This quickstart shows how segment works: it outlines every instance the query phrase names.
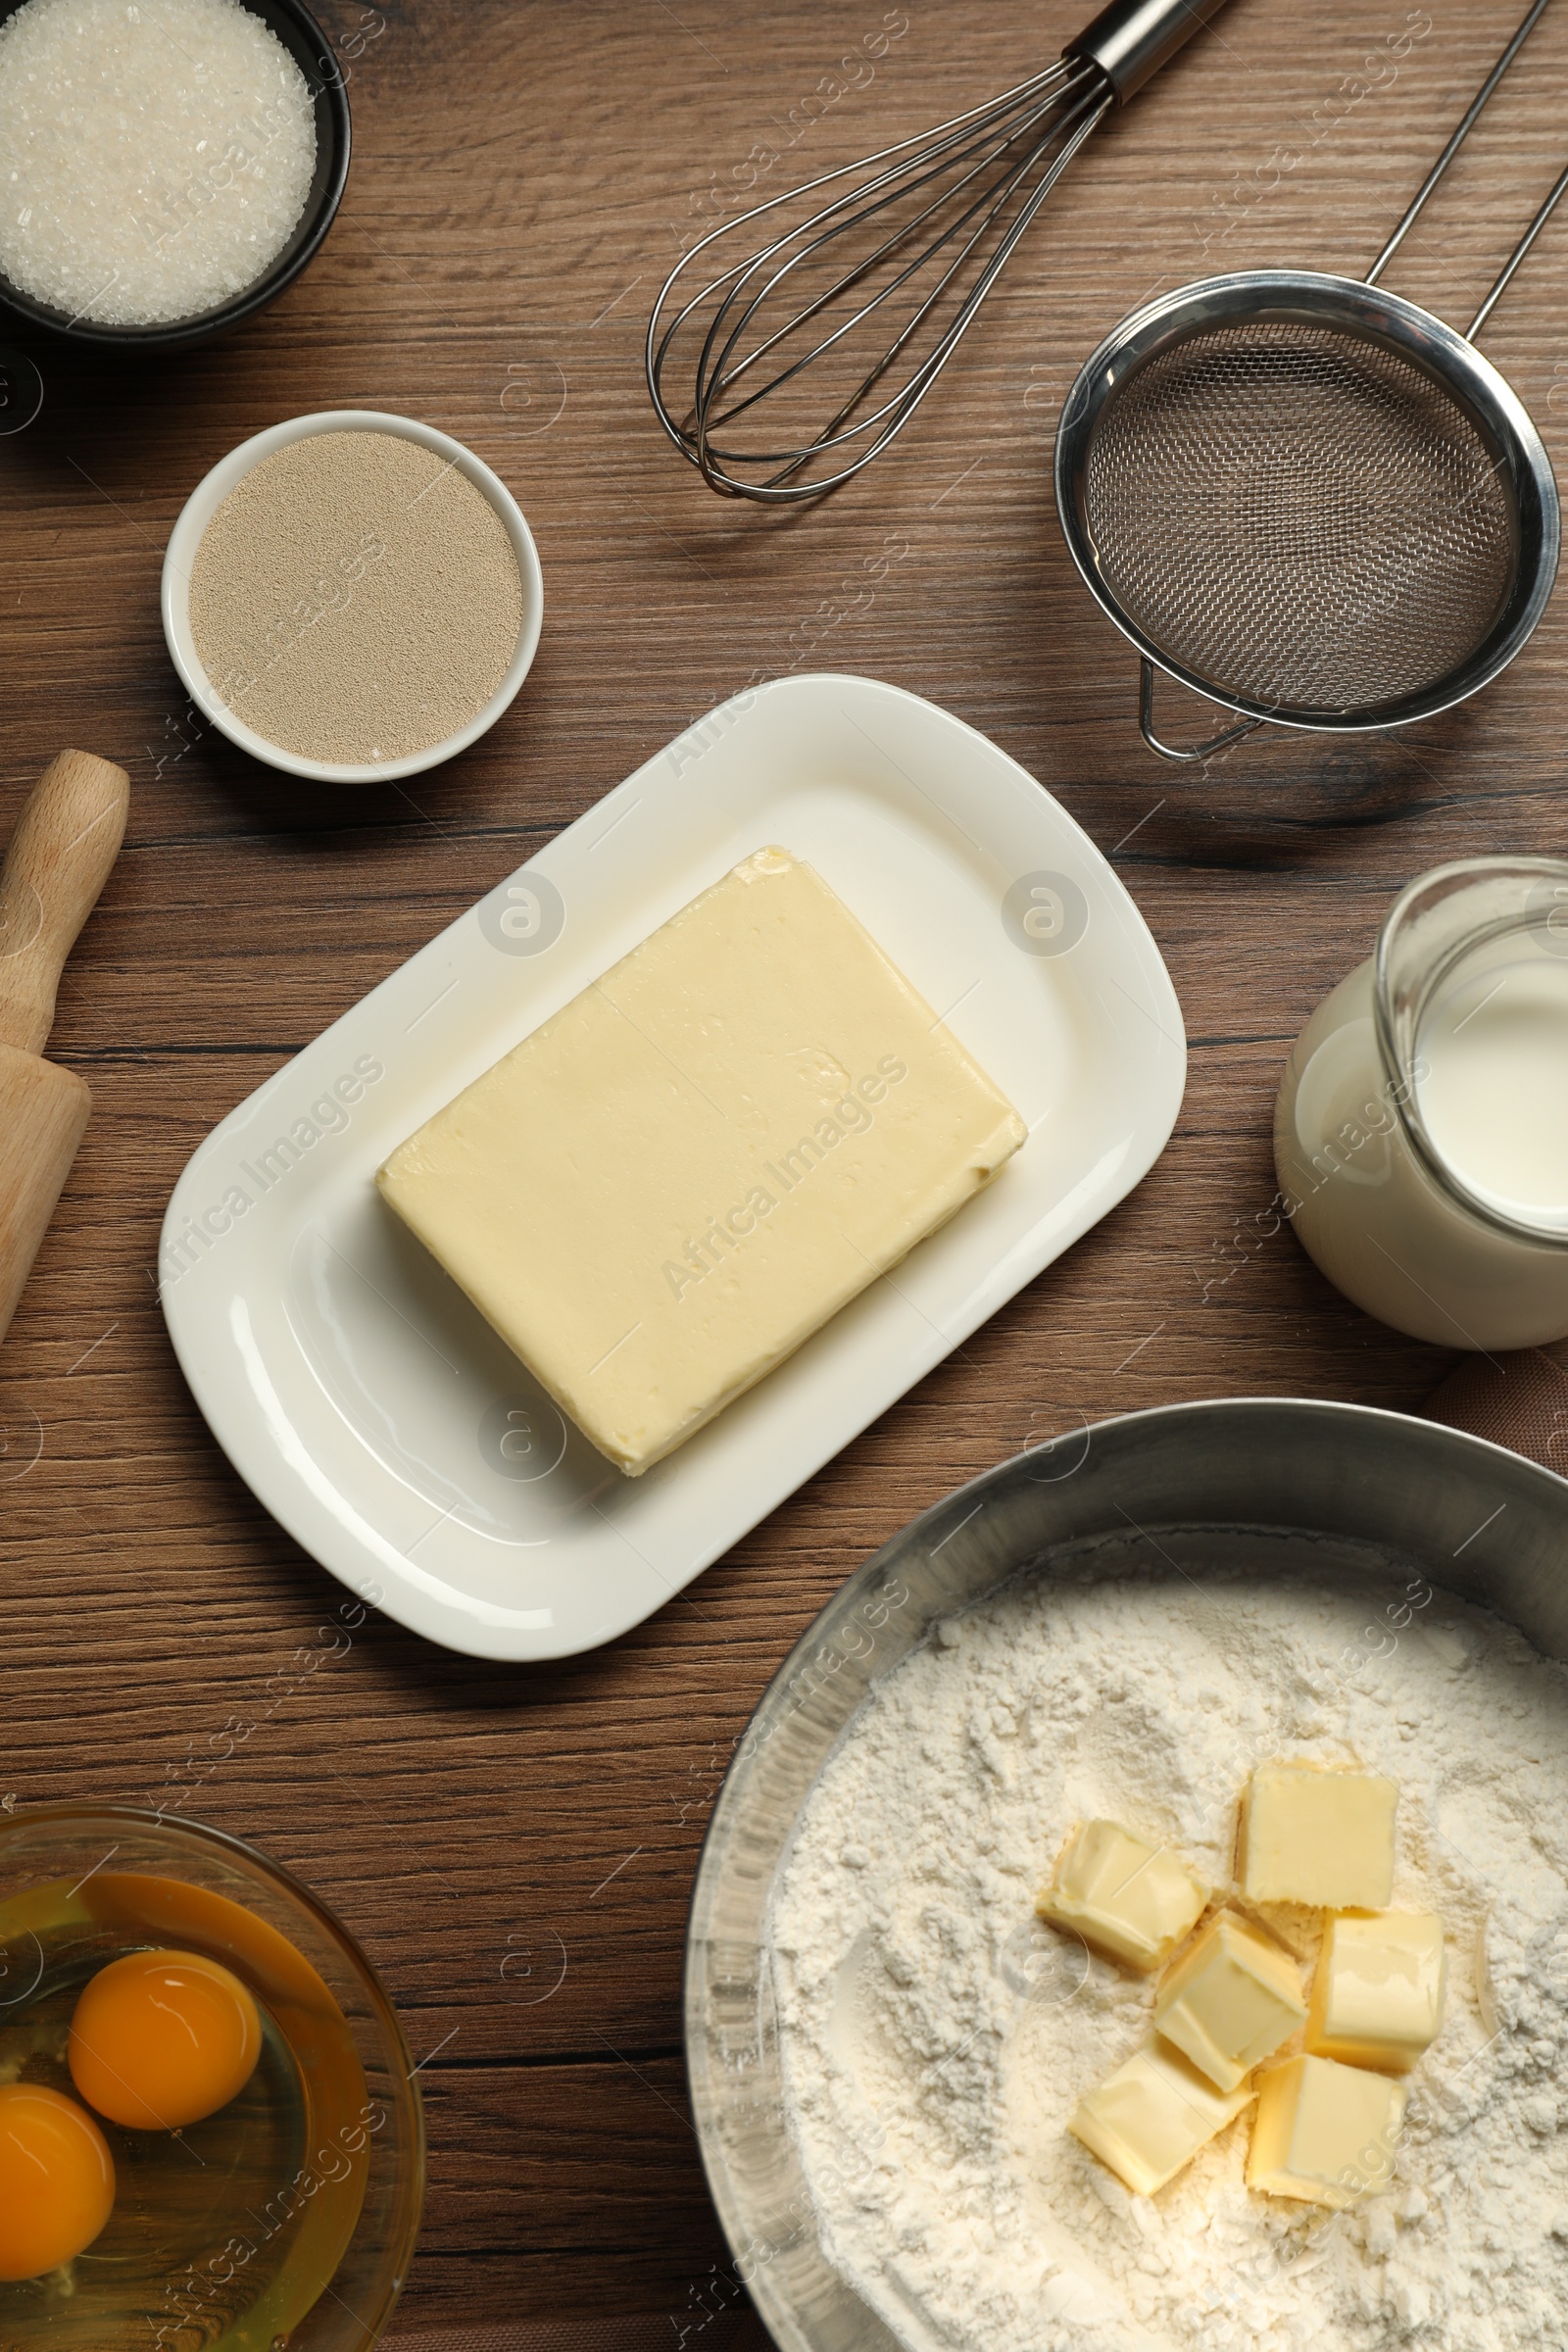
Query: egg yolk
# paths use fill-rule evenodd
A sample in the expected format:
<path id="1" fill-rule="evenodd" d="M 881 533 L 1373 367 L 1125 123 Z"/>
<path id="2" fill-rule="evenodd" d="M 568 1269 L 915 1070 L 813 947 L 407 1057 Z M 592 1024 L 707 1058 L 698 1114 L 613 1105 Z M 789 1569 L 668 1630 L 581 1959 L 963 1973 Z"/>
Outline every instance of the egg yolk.
<path id="1" fill-rule="evenodd" d="M 0 2088 L 0 2282 L 34 2278 L 73 2259 L 96 2239 L 110 2217 L 115 2197 L 115 2171 L 110 2151 L 95 2122 L 74 2100 L 40 2085 L 14 2083 Z"/>
<path id="2" fill-rule="evenodd" d="M 257 2003 L 247 1986 L 221 1964 L 193 1953 L 168 1949 L 127 1955 L 104 1967 L 84 1987 L 73 2017 L 68 2053 L 71 2073 L 79 2094 L 99 2113 L 125 2128 L 175 2131 L 209 2116 L 231 2100 L 251 2078 L 261 2053 L 262 2037 Z"/>

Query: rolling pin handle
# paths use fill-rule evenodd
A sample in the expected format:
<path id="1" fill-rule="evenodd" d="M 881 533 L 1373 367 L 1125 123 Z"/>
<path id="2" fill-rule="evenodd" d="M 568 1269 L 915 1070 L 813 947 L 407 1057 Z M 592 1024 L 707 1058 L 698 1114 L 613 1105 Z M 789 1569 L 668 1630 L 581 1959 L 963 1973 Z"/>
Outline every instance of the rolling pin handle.
<path id="1" fill-rule="evenodd" d="M 122 767 L 91 755 L 68 749 L 50 762 L 22 809 L 0 875 L 0 1043 L 35 1056 L 43 1052 L 53 1023 L 56 996 L 64 964 L 114 865 L 123 835 L 128 809 L 128 777 Z"/>

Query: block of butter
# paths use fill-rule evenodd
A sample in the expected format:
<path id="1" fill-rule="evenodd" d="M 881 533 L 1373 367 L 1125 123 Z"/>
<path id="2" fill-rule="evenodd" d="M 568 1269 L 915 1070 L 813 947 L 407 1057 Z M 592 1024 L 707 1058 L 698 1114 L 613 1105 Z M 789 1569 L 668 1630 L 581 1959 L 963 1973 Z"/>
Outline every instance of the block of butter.
<path id="1" fill-rule="evenodd" d="M 1268 2193 L 1341 2209 L 1389 2183 L 1406 2102 L 1405 2087 L 1384 2076 L 1314 2055 L 1299 2055 L 1262 2073 L 1258 2084 L 1258 2105 L 1248 2165 L 1248 2184 Z"/>
<path id="2" fill-rule="evenodd" d="M 1222 2092 L 1194 2069 L 1179 2052 L 1153 2041 L 1139 2050 L 1076 2106 L 1067 2128 L 1137 2194 L 1153 2194 L 1248 2105 L 1253 2094 L 1250 2089 Z"/>
<path id="3" fill-rule="evenodd" d="M 1234 2090 L 1256 2065 L 1274 2054 L 1308 2016 L 1294 1959 L 1251 1931 L 1233 1914 L 1222 1913 L 1213 1919 L 1161 1984 L 1154 2004 L 1154 2023 L 1160 2035 L 1180 2049 L 1220 2090 Z"/>
<path id="4" fill-rule="evenodd" d="M 1026 1138 L 1020 1117 L 816 873 L 778 848 L 750 856 L 554 1015 L 398 1148 L 376 1178 L 385 1198 L 577 1425 L 622 1472 L 638 1475 L 705 1425 L 986 1186 Z"/>
<path id="5" fill-rule="evenodd" d="M 1239 1868 L 1243 1888 L 1250 1900 L 1290 1902 L 1332 1909 L 1379 1909 L 1389 1904 L 1393 1888 L 1396 1784 L 1376 1774 L 1275 1762 L 1254 1770 L 1243 1799 Z"/>
<path id="6" fill-rule="evenodd" d="M 1385 1912 L 1375 1916 L 1341 1916 L 1329 1920 L 1315 1977 L 1306 2035 L 1307 2050 L 1349 2064 L 1395 2074 L 1408 2073 L 1436 2036 L 1442 2024 L 1446 1985 L 1446 1955 L 1442 1921 L 1432 1914 Z"/>
<path id="7" fill-rule="evenodd" d="M 1156 1967 L 1191 1929 L 1204 1908 L 1206 1890 L 1170 1849 L 1153 1846 L 1115 1823 L 1102 1820 L 1076 1825 L 1058 1857 L 1053 1884 L 1041 1892 L 1036 1905 L 1039 1915 L 1080 1934 L 1088 1941 L 1144 1972 Z"/>

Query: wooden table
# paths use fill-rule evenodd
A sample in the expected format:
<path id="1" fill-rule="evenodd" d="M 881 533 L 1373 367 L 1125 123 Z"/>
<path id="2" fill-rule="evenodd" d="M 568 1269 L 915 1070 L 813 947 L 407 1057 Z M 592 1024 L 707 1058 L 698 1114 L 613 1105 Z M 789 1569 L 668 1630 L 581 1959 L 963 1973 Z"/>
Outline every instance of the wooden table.
<path id="1" fill-rule="evenodd" d="M 1283 1056 L 1316 1000 L 1365 953 L 1396 887 L 1438 860 L 1494 850 L 1561 851 L 1563 603 L 1508 674 L 1466 710 L 1394 737 L 1250 739 L 1200 780 L 1152 760 L 1136 735 L 1134 664 L 1072 572 L 1054 514 L 1050 464 L 1059 396 L 1100 333 L 1154 287 L 1251 263 L 1365 269 L 1522 4 L 1241 0 L 1080 161 L 914 430 L 824 511 L 780 521 L 712 500 L 657 431 L 641 381 L 649 299 L 695 224 L 740 206 L 748 172 L 778 188 L 1005 87 L 1076 28 L 1077 8 L 796 0 L 739 12 L 710 0 L 323 0 L 351 82 L 356 157 L 341 218 L 295 289 L 229 341 L 142 368 L 50 362 L 44 416 L 0 450 L 0 684 L 5 723 L 0 826 L 54 750 L 74 743 L 124 761 L 134 782 L 126 851 L 66 978 L 53 1051 L 93 1085 L 94 1122 L 0 1363 L 5 1738 L 0 1795 L 7 1806 L 194 1788 L 189 1810 L 258 1842 L 321 1890 L 370 1951 L 423 2064 L 433 2152 L 425 2230 L 401 2323 L 587 2308 L 694 2315 L 723 2296 L 724 2256 L 685 2112 L 677 2007 L 682 1926 L 698 1842 L 730 1747 L 776 1664 L 847 1572 L 918 1510 L 1035 1435 L 1168 1399 L 1267 1391 L 1417 1408 L 1448 1360 L 1371 1323 L 1328 1289 L 1289 1235 L 1249 1242 L 1273 1192 L 1268 1126 Z M 170 1351 L 152 1282 L 159 1216 L 185 1157 L 214 1122 L 314 1035 L 665 740 L 750 676 L 823 666 L 867 671 L 945 703 L 1034 771 L 1113 858 L 1163 949 L 1186 1012 L 1193 1058 L 1185 1107 L 1166 1154 L 1133 1197 L 677 1601 L 611 1649 L 537 1671 L 449 1656 L 374 1617 L 336 1659 L 317 1636 L 341 1594 L 252 1499 L 212 1444 Z M 463 438 L 508 479 L 536 531 L 548 583 L 544 644 L 521 699 L 476 750 L 410 789 L 303 790 L 228 750 L 185 704 L 163 650 L 156 592 L 164 541 L 187 490 L 231 444 L 290 413 L 361 404 L 410 413 Z M 1568 9 L 1550 15 L 1393 276 L 1459 321 L 1561 163 Z M 1548 230 L 1486 339 L 1557 453 L 1568 416 L 1568 220 Z M 893 533 L 908 548 L 868 599 L 849 586 Z M 295 1693 L 264 1722 L 260 1694 L 281 1673 Z"/>

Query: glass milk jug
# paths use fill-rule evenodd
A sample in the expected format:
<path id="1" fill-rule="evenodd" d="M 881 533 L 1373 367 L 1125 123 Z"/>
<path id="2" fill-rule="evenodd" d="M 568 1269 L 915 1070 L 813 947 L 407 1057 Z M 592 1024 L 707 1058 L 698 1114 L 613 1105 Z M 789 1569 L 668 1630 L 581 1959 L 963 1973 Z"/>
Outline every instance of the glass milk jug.
<path id="1" fill-rule="evenodd" d="M 1446 1347 L 1487 1350 L 1533 1347 L 1568 1335 L 1568 861 L 1491 858 L 1441 866 L 1408 885 L 1388 913 L 1374 956 L 1351 972 L 1313 1012 L 1290 1055 L 1276 1109 L 1275 1150 L 1283 1205 L 1302 1245 L 1332 1284 L 1368 1313 L 1409 1335 Z"/>

